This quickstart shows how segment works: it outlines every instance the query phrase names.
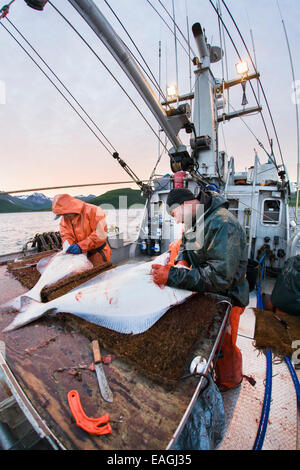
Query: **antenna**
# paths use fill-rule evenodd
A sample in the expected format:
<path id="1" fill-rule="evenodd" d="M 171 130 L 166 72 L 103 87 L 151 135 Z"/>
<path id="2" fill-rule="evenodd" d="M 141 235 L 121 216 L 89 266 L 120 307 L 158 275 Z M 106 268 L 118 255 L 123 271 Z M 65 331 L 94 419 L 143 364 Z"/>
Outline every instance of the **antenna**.
<path id="1" fill-rule="evenodd" d="M 256 51 L 255 47 L 253 31 L 251 25 L 248 10 L 246 5 L 246 1 L 244 1 L 244 6 L 246 13 L 249 26 L 250 35 L 251 39 L 252 46 L 254 59 L 255 69 L 258 70 L 257 63 Z M 258 103 L 260 103 L 260 95 L 259 82 L 257 82 L 257 91 Z M 249 55 L 250 61 L 251 59 Z"/>
<path id="2" fill-rule="evenodd" d="M 258 69 L 257 64 L 256 52 L 255 47 L 254 41 L 253 32 L 250 26 L 250 34 L 252 43 L 254 58 L 255 68 Z M 258 103 L 260 103 L 260 93 L 259 84 L 257 81 L 257 91 Z"/>
<path id="3" fill-rule="evenodd" d="M 158 72 L 158 77 L 159 89 L 161 89 L 161 40 L 159 40 L 158 51 Z M 160 155 L 160 138 L 158 138 L 158 158 Z M 159 92 L 159 102 L 161 99 L 161 95 Z M 158 136 L 160 132 L 160 127 L 159 125 L 158 132 Z"/>
<path id="4" fill-rule="evenodd" d="M 189 26 L 188 11 L 187 4 L 187 0 L 185 0 L 186 16 L 187 35 L 188 42 L 189 58 L 189 77 L 190 91 L 190 95 L 192 92 L 192 79 L 191 60 L 191 54 L 190 39 Z M 191 98 L 190 102 L 191 110 L 192 108 L 192 100 Z"/>
<path id="5" fill-rule="evenodd" d="M 178 61 L 177 42 L 177 35 L 176 28 L 175 11 L 174 0 L 172 0 L 173 15 L 174 27 L 174 32 L 175 50 L 175 55 L 176 71 L 176 75 L 177 93 L 177 105 L 179 101 L 179 99 L 178 101 L 179 95 L 179 80 L 178 65 Z"/>

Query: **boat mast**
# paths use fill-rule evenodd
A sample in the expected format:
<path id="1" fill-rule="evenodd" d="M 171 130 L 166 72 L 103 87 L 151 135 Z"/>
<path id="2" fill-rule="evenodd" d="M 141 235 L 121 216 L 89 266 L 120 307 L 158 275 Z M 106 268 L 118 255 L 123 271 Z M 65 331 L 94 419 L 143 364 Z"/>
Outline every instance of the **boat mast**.
<path id="1" fill-rule="evenodd" d="M 128 77 L 147 105 L 170 141 L 173 147 L 168 150 L 171 162 L 171 167 L 174 172 L 178 171 L 178 161 L 184 162 L 186 169 L 191 168 L 194 163 L 189 154 L 186 147 L 182 142 L 178 135 L 179 131 L 184 128 L 188 133 L 191 125 L 189 120 L 190 116 L 190 107 L 187 103 L 179 105 L 177 108 L 171 108 L 166 111 L 156 96 L 127 47 L 117 34 L 96 5 L 93 0 L 68 0 L 69 2 L 83 18 L 107 48 Z M 24 0 L 30 7 L 42 11 L 48 0 Z"/>
<path id="2" fill-rule="evenodd" d="M 193 120 L 195 128 L 195 139 L 191 143 L 196 158 L 199 164 L 199 173 L 210 179 L 218 177 L 216 169 L 217 151 L 217 125 L 218 127 L 215 93 L 215 89 L 216 83 L 210 67 L 210 55 L 209 50 L 203 30 L 199 23 L 195 23 L 192 27 L 193 33 L 198 50 L 200 59 L 197 69 L 195 71 L 196 78 L 195 83 L 195 92 L 194 113 Z"/>
<path id="3" fill-rule="evenodd" d="M 170 157 L 171 168 L 173 172 L 186 171 L 190 173 L 195 180 L 211 180 L 222 184 L 225 176 L 225 168 L 226 164 L 224 152 L 219 154 L 217 128 L 220 121 L 228 120 L 259 110 L 256 108 L 246 109 L 218 117 L 217 110 L 217 99 L 224 90 L 253 78 L 257 78 L 258 74 L 244 76 L 240 79 L 224 82 L 223 86 L 219 88 L 211 70 L 211 64 L 220 61 L 223 51 L 218 47 L 213 47 L 207 44 L 204 32 L 199 23 L 194 24 L 192 28 L 200 56 L 192 61 L 197 67 L 195 71 L 196 79 L 195 92 L 193 96 L 187 95 L 178 96 L 173 100 L 168 100 L 165 104 L 159 101 L 127 47 L 104 16 L 93 0 L 67 0 L 83 18 L 110 52 L 140 94 L 173 146 L 168 150 Z M 191 156 L 177 134 L 184 128 L 188 134 L 195 133 L 190 142 L 192 151 Z M 25 0 L 28 5 L 39 10 L 43 9 L 48 0 Z M 190 122 L 190 107 L 189 103 L 179 104 L 179 102 L 186 101 L 194 96 L 194 123 Z M 177 102 L 177 108 L 169 107 L 172 102 Z M 169 106 L 167 110 L 162 106 Z"/>

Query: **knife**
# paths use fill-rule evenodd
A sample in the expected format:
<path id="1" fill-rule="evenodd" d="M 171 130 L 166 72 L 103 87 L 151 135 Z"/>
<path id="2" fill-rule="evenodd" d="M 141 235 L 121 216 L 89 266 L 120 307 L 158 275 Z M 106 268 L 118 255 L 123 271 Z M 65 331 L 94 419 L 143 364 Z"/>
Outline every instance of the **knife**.
<path id="1" fill-rule="evenodd" d="M 109 402 L 113 402 L 113 396 L 110 388 L 108 384 L 102 364 L 102 361 L 100 349 L 99 345 L 98 340 L 93 340 L 92 343 L 92 347 L 94 359 L 95 368 L 97 376 L 99 386 L 101 394 L 104 400 L 108 401 Z"/>

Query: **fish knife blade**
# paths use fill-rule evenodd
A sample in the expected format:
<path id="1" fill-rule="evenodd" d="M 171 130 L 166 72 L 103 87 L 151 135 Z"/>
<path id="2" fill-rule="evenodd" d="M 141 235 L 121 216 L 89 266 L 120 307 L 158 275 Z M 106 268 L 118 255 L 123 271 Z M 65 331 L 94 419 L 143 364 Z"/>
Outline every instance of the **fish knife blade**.
<path id="1" fill-rule="evenodd" d="M 95 368 L 99 386 L 101 394 L 104 400 L 105 400 L 111 403 L 113 402 L 113 395 L 110 388 L 106 378 L 104 370 L 102 365 L 102 361 L 100 349 L 99 345 L 98 340 L 93 340 L 92 343 L 92 347 L 93 351 Z"/>

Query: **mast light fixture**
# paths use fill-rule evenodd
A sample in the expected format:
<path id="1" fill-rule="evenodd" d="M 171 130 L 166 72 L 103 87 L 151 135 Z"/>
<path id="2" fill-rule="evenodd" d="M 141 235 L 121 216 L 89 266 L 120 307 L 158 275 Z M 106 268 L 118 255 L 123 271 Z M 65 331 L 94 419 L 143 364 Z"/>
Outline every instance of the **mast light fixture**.
<path id="1" fill-rule="evenodd" d="M 176 84 L 172 84 L 168 86 L 167 87 L 167 95 L 170 99 L 171 98 L 177 97 L 177 88 Z"/>
<path id="2" fill-rule="evenodd" d="M 243 60 L 236 64 L 236 70 L 238 74 L 242 77 L 243 77 L 248 74 L 249 70 L 249 66 L 247 61 L 245 60 Z"/>

